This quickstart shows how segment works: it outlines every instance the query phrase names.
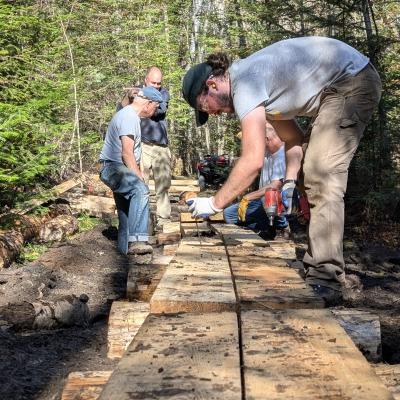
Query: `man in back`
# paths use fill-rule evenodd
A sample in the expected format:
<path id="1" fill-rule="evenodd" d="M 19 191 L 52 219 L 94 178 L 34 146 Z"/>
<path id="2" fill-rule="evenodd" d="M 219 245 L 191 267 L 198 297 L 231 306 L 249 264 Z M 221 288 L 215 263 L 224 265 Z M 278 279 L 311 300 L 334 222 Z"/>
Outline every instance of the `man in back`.
<path id="1" fill-rule="evenodd" d="M 171 209 L 168 191 L 171 185 L 171 156 L 167 132 L 166 113 L 170 96 L 168 90 L 162 87 L 162 73 L 160 69 L 155 66 L 148 68 L 145 79 L 145 87 L 153 87 L 159 91 L 163 100 L 152 117 L 141 120 L 142 142 L 142 165 L 145 182 L 148 184 L 151 171 L 153 175 L 155 186 L 157 213 L 157 223 L 160 227 L 164 222 L 170 218 Z"/>
<path id="2" fill-rule="evenodd" d="M 143 178 L 143 174 L 140 169 L 141 147 L 141 139 L 140 118 L 148 118 L 153 115 L 163 100 L 159 91 L 152 87 L 145 87 L 138 92 L 131 103 L 116 113 L 109 124 L 100 157 L 101 168 L 100 173 L 100 178 L 113 192 L 119 218 L 118 239 L 118 248 L 122 254 L 135 254 L 152 253 L 152 248 L 148 244 L 149 192 Z"/>
<path id="3" fill-rule="evenodd" d="M 234 224 L 269 233 L 271 237 L 275 237 L 275 229 L 279 235 L 284 237 L 289 235 L 288 222 L 284 216 L 275 217 L 273 227 L 271 227 L 263 206 L 263 197 L 267 189 L 275 189 L 280 190 L 282 186 L 282 182 L 285 176 L 285 148 L 284 144 L 279 138 L 271 124 L 266 122 L 266 152 L 264 160 L 264 164 L 261 172 L 259 184 L 259 189 L 248 194 L 244 195 L 240 203 L 236 203 L 224 209 L 224 218 L 227 223 Z"/>

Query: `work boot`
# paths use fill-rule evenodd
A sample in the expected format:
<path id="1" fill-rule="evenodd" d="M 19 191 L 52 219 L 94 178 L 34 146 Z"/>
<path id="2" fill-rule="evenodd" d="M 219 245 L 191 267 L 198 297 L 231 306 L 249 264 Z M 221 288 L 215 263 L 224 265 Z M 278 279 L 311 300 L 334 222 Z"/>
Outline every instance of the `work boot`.
<path id="1" fill-rule="evenodd" d="M 151 254 L 153 253 L 153 249 L 151 245 L 150 245 L 146 242 L 141 241 L 137 241 L 135 242 L 131 242 L 129 243 L 128 252 L 129 255 L 136 255 Z"/>
<path id="2" fill-rule="evenodd" d="M 332 306 L 336 306 L 340 304 L 343 300 L 342 290 L 335 290 L 335 289 L 317 284 L 313 284 L 309 286 L 311 286 L 314 292 L 315 293 L 323 299 L 327 307 Z"/>
<path id="3" fill-rule="evenodd" d="M 274 240 L 289 240 L 290 238 L 290 230 L 289 225 L 288 227 L 282 228 L 277 228 L 276 230 L 276 234 Z"/>

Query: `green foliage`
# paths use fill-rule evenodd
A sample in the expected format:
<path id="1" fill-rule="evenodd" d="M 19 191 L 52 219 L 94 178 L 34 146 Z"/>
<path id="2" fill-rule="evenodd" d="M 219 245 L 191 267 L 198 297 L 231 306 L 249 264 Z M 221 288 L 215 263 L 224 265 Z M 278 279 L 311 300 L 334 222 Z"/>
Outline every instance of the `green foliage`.
<path id="1" fill-rule="evenodd" d="M 90 230 L 101 223 L 101 219 L 92 217 L 85 213 L 79 215 L 78 220 L 79 232 L 82 232 Z"/>
<path id="2" fill-rule="evenodd" d="M 74 0 L 19 0 L 0 3 L 0 147 L 0 204 L 13 204 L 15 200 L 27 196 L 30 189 L 40 185 L 49 185 L 79 170 L 81 161 L 84 169 L 90 168 L 97 159 L 108 123 L 115 111 L 115 104 L 123 95 L 125 87 L 143 82 L 146 68 L 151 65 L 158 65 L 164 73 L 164 84 L 172 94 L 168 114 L 170 143 L 174 157 L 183 159 L 185 172 L 193 172 L 196 161 L 207 153 L 228 153 L 233 156 L 238 154 L 239 144 L 234 138 L 240 127 L 235 117 L 212 117 L 207 127 L 194 127 L 194 113 L 181 97 L 181 79 L 186 70 L 196 62 L 203 61 L 209 52 L 225 51 L 234 59 L 247 56 L 265 46 L 279 40 L 302 35 L 330 36 L 343 40 L 371 57 L 383 78 L 384 90 L 381 106 L 368 127 L 352 166 L 350 181 L 355 198 L 365 192 L 362 182 L 367 181 L 373 192 L 395 187 L 398 180 L 400 148 L 399 71 L 399 3 L 377 0 L 373 2 L 344 0 L 232 1 L 196 1 L 172 0 L 168 2 L 133 0 L 122 2 L 111 0 L 78 1 Z"/>
<path id="3" fill-rule="evenodd" d="M 27 243 L 22 249 L 18 257 L 18 262 L 20 263 L 27 262 L 31 262 L 36 260 L 47 250 L 47 246 L 42 244 Z"/>

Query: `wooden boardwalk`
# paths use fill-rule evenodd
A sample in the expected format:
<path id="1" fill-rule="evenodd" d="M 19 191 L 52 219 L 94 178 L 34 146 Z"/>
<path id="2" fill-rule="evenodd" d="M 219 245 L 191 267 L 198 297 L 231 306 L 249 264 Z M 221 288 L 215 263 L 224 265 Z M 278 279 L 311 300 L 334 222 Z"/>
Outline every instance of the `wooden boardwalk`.
<path id="1" fill-rule="evenodd" d="M 387 400 L 395 398 L 347 334 L 346 329 L 352 335 L 354 325 L 347 329 L 347 325 L 353 323 L 348 313 L 332 312 L 324 308 L 324 303 L 301 278 L 297 269 L 289 267 L 296 258 L 296 247 L 292 241 L 265 241 L 251 231 L 220 223 L 218 217 L 211 226 L 216 236 L 200 235 L 210 229 L 207 222 L 195 222 L 186 215 L 182 215 L 180 224 L 170 224 L 157 240 L 165 245 L 165 254 L 176 253 L 174 257 L 165 255 L 153 261 L 155 264 L 129 271 L 127 298 L 138 301 L 114 302 L 109 324 L 109 358 L 122 357 L 115 371 L 76 373 L 70 375 L 63 394 L 62 400 L 195 399 L 224 399 L 252 400 L 265 399 Z M 376 321 L 359 314 L 359 319 L 376 327 Z M 371 351 L 379 346 L 373 339 L 368 342 Z M 185 236 L 175 245 L 181 234 Z M 143 276 L 151 277 L 147 283 Z M 378 341 L 381 332 L 377 328 Z"/>

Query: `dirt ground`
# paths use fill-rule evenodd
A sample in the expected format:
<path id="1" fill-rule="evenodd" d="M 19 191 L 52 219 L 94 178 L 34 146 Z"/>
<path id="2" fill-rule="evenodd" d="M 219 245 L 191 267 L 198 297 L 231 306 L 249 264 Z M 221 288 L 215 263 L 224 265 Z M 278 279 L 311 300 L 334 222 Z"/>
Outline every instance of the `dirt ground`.
<path id="1" fill-rule="evenodd" d="M 107 359 L 107 317 L 112 301 L 125 296 L 127 267 L 127 259 L 116 252 L 115 239 L 115 232 L 104 225 L 98 225 L 95 229 L 83 233 L 64 243 L 54 245 L 36 261 L 23 266 L 14 264 L 11 268 L 0 272 L 0 305 L 25 301 L 31 301 L 40 297 L 47 300 L 52 300 L 64 294 L 88 295 L 91 323 L 89 327 L 74 327 L 49 331 L 14 332 L 11 330 L 0 330 L 0 399 L 9 400 L 29 399 L 52 400 L 59 399 L 68 373 L 73 371 L 112 370 L 117 363 Z M 31 279 L 23 279 L 28 275 Z"/>
<path id="2" fill-rule="evenodd" d="M 29 301 L 39 298 L 51 300 L 63 294 L 88 295 L 91 320 L 89 327 L 75 327 L 50 331 L 25 331 L 15 332 L 11 329 L 3 329 L 0 320 L 0 399 L 11 400 L 29 399 L 50 400 L 59 399 L 68 373 L 73 371 L 112 370 L 117 362 L 106 359 L 107 337 L 107 315 L 112 301 L 124 297 L 126 283 L 127 259 L 116 252 L 115 230 L 103 224 L 90 231 L 84 232 L 61 244 L 56 244 L 43 254 L 37 261 L 20 265 L 14 265 L 9 269 L 0 271 L 0 305 Z M 363 283 L 364 289 L 346 306 L 364 309 L 379 315 L 382 327 L 382 353 L 384 361 L 390 363 L 400 363 L 400 332 L 398 328 L 400 321 L 400 251 L 387 246 L 378 246 L 358 238 L 355 242 L 353 232 L 347 232 L 348 237 L 345 243 L 345 256 L 349 273 L 358 275 Z"/>

